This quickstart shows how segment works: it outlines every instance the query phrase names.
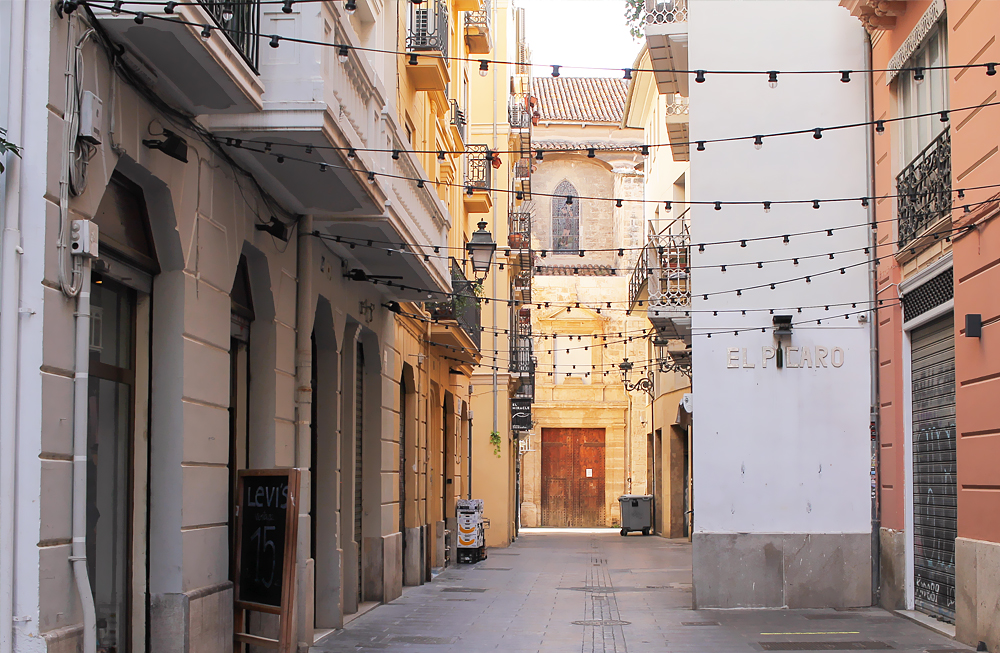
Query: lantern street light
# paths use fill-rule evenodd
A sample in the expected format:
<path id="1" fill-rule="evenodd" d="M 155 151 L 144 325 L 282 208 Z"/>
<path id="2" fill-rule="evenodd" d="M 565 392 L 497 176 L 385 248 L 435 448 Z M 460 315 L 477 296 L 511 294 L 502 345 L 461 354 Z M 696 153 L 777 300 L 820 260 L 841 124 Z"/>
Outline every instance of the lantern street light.
<path id="1" fill-rule="evenodd" d="M 647 370 L 646 375 L 634 382 L 630 382 L 631 373 L 634 366 L 626 357 L 619 365 L 621 375 L 626 391 L 631 392 L 635 390 L 642 390 L 648 393 L 652 398 L 653 394 L 653 375 L 652 371 Z"/>
<path id="2" fill-rule="evenodd" d="M 671 345 L 671 341 L 667 337 L 658 335 L 653 338 L 653 342 L 657 364 L 661 373 L 678 372 L 690 378 L 691 374 L 691 349 L 682 345 L 679 349 Z"/>
<path id="3" fill-rule="evenodd" d="M 471 239 L 466 245 L 466 249 L 470 257 L 474 273 L 479 280 L 484 280 L 488 274 L 497 245 L 490 232 L 486 230 L 487 223 L 482 221 L 477 224 L 478 228 L 472 235 Z"/>

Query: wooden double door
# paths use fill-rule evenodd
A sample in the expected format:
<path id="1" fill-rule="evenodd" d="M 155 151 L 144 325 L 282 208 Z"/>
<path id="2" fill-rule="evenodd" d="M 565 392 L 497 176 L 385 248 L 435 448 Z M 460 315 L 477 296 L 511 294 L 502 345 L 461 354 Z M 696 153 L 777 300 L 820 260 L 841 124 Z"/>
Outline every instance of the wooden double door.
<path id="1" fill-rule="evenodd" d="M 605 506 L 605 429 L 559 428 L 542 428 L 542 525 L 550 527 L 602 527 L 606 525 Z"/>

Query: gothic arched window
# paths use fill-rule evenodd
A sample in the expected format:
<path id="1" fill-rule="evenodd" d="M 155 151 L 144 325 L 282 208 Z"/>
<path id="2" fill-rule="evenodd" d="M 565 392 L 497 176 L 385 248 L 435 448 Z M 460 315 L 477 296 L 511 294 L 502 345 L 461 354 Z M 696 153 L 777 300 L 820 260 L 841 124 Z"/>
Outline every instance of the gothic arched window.
<path id="1" fill-rule="evenodd" d="M 574 186 L 568 181 L 563 181 L 556 187 L 552 201 L 552 248 L 554 252 L 576 252 L 580 249 L 579 228 L 580 205 L 578 199 L 578 193 Z"/>

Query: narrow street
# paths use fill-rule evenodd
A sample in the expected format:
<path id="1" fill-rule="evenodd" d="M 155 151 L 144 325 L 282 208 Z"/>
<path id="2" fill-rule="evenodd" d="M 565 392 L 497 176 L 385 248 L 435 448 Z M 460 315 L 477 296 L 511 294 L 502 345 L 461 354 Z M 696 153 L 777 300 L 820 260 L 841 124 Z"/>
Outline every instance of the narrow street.
<path id="1" fill-rule="evenodd" d="M 886 650 L 941 653 L 973 650 L 878 608 L 847 610 L 691 610 L 691 545 L 686 541 L 634 535 L 624 538 L 611 529 L 524 529 L 518 540 L 507 549 L 491 550 L 486 562 L 449 568 L 428 584 L 406 589 L 401 597 L 353 620 L 343 628 L 318 641 L 312 652 L 399 650 L 433 653 L 490 651 L 494 650 L 554 653 L 568 651 L 588 653 L 655 651 L 721 653 L 732 651 L 819 650 Z"/>

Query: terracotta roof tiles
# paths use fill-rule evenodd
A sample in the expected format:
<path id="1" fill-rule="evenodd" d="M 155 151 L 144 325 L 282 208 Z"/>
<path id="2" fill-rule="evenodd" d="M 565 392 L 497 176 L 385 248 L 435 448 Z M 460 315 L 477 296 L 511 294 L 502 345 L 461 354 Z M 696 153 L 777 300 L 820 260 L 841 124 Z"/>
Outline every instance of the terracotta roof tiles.
<path id="1" fill-rule="evenodd" d="M 597 123 L 620 123 L 622 119 L 627 95 L 628 83 L 625 79 L 605 78 L 565 77 L 554 78 L 543 77 L 532 80 L 532 92 L 539 100 L 540 121 L 563 121 Z"/>

